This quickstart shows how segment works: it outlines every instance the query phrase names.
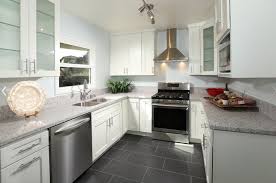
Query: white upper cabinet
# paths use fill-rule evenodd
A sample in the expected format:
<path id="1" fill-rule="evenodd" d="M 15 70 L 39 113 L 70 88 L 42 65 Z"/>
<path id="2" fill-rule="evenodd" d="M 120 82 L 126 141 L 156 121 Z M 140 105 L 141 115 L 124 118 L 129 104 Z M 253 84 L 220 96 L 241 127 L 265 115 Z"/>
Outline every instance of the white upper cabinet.
<path id="1" fill-rule="evenodd" d="M 191 24 L 193 25 L 189 25 L 189 74 L 192 75 L 199 75 L 201 74 L 200 70 L 201 60 L 201 24 Z"/>
<path id="2" fill-rule="evenodd" d="M 113 35 L 111 38 L 111 44 L 110 63 L 110 74 L 113 75 L 127 75 L 126 69 L 128 66 L 128 51 L 125 50 L 128 50 L 128 41 L 126 36 L 118 35 Z"/>
<path id="3" fill-rule="evenodd" d="M 2 60 L 0 70 L 0 78 L 23 77 L 59 76 L 59 74 L 57 65 L 58 59 L 56 52 L 59 44 L 58 42 L 59 14 L 59 0 L 52 1 L 46 0 L 2 0 L 0 3 L 0 60 Z"/>
<path id="4" fill-rule="evenodd" d="M 216 29 L 217 41 L 223 39 L 230 31 L 231 26 L 230 13 L 230 0 L 215 0 L 215 13 Z"/>
<path id="5" fill-rule="evenodd" d="M 127 70 L 127 75 L 138 75 L 142 74 L 141 67 L 142 69 L 142 61 L 141 63 L 142 55 L 142 49 L 141 51 L 142 45 L 141 38 L 141 33 L 134 33 L 136 34 L 131 34 L 127 36 L 128 44 L 128 67 L 126 68 Z"/>
<path id="6" fill-rule="evenodd" d="M 211 18 L 211 20 L 206 21 L 195 24 L 188 25 L 189 29 L 189 74 L 192 75 L 217 75 L 217 52 L 215 40 L 215 29 L 214 22 Z"/>
<path id="7" fill-rule="evenodd" d="M 222 14 L 222 31 L 230 29 L 230 34 L 226 34 L 230 41 L 230 49 L 226 52 L 231 54 L 226 56 L 230 63 L 231 69 L 230 73 L 223 73 L 218 75 L 220 76 L 234 78 L 276 78 L 275 66 L 276 67 L 275 57 L 276 45 L 274 40 L 276 40 L 276 20 L 275 22 L 276 13 L 275 9 L 276 5 L 276 1 L 271 0 L 267 1 L 257 0 L 252 1 L 230 0 L 221 0 L 222 5 L 221 5 L 223 13 Z M 219 43 L 221 43 L 228 40 L 220 39 Z M 221 52 L 222 55 L 220 59 L 224 57 L 224 53 Z M 221 59 L 219 65 L 223 65 Z M 229 28 L 231 23 L 231 29 Z M 223 44 L 221 48 L 223 50 Z"/>
<path id="8" fill-rule="evenodd" d="M 153 60 L 154 56 L 154 32 L 146 31 L 148 32 L 144 32 L 125 34 L 117 34 L 111 35 L 110 68 L 110 75 L 114 76 L 127 75 L 154 75 L 154 64 Z"/>
<path id="9" fill-rule="evenodd" d="M 155 32 L 151 31 L 147 32 L 143 32 L 142 35 L 142 71 L 142 75 L 154 75 L 154 59 L 155 41 Z"/>
<path id="10" fill-rule="evenodd" d="M 204 75 L 217 75 L 217 51 L 215 41 L 215 27 L 213 21 L 207 21 L 203 26 L 201 30 L 201 74 Z"/>

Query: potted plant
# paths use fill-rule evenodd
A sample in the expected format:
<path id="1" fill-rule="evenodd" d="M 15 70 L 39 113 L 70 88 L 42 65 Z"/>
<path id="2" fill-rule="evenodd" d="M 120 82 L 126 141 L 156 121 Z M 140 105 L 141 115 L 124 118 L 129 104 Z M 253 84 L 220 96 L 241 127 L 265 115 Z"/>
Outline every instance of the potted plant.
<path id="1" fill-rule="evenodd" d="M 124 79 L 119 81 L 110 79 L 109 81 L 108 79 L 107 85 L 108 89 L 113 93 L 115 94 L 116 93 L 125 93 L 130 92 L 133 88 L 132 82 L 127 79 Z"/>

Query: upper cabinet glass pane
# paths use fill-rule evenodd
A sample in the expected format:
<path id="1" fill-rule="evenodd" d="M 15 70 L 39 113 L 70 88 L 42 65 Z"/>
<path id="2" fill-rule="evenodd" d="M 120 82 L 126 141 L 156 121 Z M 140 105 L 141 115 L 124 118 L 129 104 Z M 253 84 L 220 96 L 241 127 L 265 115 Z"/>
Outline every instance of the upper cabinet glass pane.
<path id="1" fill-rule="evenodd" d="M 214 71 L 215 67 L 214 69 L 214 27 L 208 27 L 210 28 L 203 29 L 203 50 L 204 52 L 203 57 L 203 61 L 204 71 Z"/>
<path id="2" fill-rule="evenodd" d="M 60 46 L 60 63 L 71 64 L 81 64 L 88 65 L 89 63 L 89 49 L 84 48 L 67 44 L 63 43 L 61 43 Z"/>
<path id="3" fill-rule="evenodd" d="M 20 25 L 20 1 L 10 0 L 0 0 L 0 22 L 3 23 L 8 24 L 19 27 Z"/>
<path id="4" fill-rule="evenodd" d="M 51 2 L 47 0 L 37 0 L 37 11 L 41 12 L 45 14 L 47 14 L 53 17 L 55 16 L 55 5 Z"/>
<path id="5" fill-rule="evenodd" d="M 55 70 L 55 5 L 51 2 L 47 0 L 37 0 L 37 32 L 37 66 L 38 70 L 52 71 Z"/>
<path id="6" fill-rule="evenodd" d="M 20 69 L 20 0 L 0 0 L 0 66 L 1 64 L 0 71 L 15 71 Z"/>

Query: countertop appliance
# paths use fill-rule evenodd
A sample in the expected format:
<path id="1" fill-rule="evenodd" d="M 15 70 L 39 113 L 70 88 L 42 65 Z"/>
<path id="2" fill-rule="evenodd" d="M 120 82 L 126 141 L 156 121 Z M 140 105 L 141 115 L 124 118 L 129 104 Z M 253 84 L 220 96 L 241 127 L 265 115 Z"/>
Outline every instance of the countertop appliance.
<path id="1" fill-rule="evenodd" d="M 152 105 L 153 115 L 152 124 L 153 136 L 158 138 L 162 140 L 167 140 L 176 142 L 189 143 L 189 117 L 190 109 L 189 111 L 190 101 L 190 83 L 158 83 L 158 93 L 152 96 Z"/>
<path id="2" fill-rule="evenodd" d="M 92 140 L 91 121 L 90 114 L 86 114 L 88 115 L 81 116 L 61 124 L 53 127 L 50 130 L 50 147 L 51 169 L 51 183 L 72 183 L 85 171 L 92 165 Z"/>

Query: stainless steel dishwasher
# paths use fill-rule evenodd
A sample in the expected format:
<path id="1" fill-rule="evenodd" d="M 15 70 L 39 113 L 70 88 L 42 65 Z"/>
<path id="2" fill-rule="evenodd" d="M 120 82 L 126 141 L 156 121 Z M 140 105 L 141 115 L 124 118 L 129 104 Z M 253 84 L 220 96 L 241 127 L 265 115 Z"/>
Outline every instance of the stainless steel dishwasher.
<path id="1" fill-rule="evenodd" d="M 72 183 L 85 171 L 92 165 L 92 150 L 91 119 L 89 114 L 73 119 L 69 121 L 53 127 L 50 130 L 50 144 L 51 172 L 51 183 Z"/>

